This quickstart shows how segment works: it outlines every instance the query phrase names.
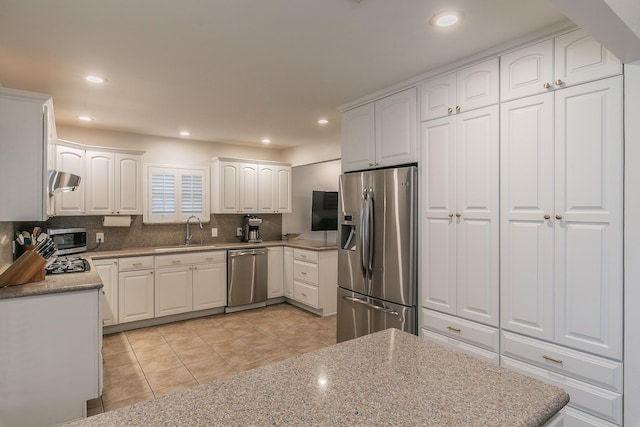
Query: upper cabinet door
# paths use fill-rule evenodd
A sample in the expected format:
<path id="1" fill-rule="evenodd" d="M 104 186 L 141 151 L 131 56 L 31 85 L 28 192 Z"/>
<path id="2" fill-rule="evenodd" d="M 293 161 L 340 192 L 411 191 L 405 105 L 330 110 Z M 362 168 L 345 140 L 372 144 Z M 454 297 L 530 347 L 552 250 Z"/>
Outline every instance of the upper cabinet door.
<path id="1" fill-rule="evenodd" d="M 375 102 L 375 139 L 376 167 L 389 166 L 417 162 L 417 97 L 415 87 L 387 97 Z"/>
<path id="2" fill-rule="evenodd" d="M 81 183 L 75 191 L 65 192 L 56 192 L 54 195 L 54 214 L 59 216 L 80 215 L 85 215 L 85 189 L 86 185 L 85 160 L 85 150 L 61 145 L 56 145 L 56 166 L 57 170 L 75 174 L 81 177 Z"/>
<path id="3" fill-rule="evenodd" d="M 366 169 L 374 166 L 375 158 L 375 146 L 373 142 L 375 140 L 374 109 L 374 103 L 370 103 L 342 113 L 342 168 L 343 172 Z"/>
<path id="4" fill-rule="evenodd" d="M 425 121 L 442 117 L 453 114 L 456 103 L 456 75 L 454 73 L 426 82 L 420 86 L 421 106 L 421 121 Z"/>
<path id="5" fill-rule="evenodd" d="M 276 175 L 275 166 L 269 165 L 259 165 L 259 175 L 258 184 L 259 188 L 258 197 L 258 207 L 260 212 L 265 213 L 271 213 L 276 211 L 275 204 L 276 194 Z"/>
<path id="6" fill-rule="evenodd" d="M 138 155 L 116 153 L 115 156 L 115 214 L 133 215 L 142 214 L 142 156 Z"/>
<path id="7" fill-rule="evenodd" d="M 457 72 L 456 105 L 456 112 L 464 112 L 499 103 L 499 73 L 498 58 L 493 59 L 461 70 Z"/>
<path id="8" fill-rule="evenodd" d="M 550 39 L 522 49 L 503 55 L 500 59 L 500 77 L 501 101 L 506 101 L 514 99 L 533 95 L 553 90 L 554 86 L 553 53 L 553 40 Z"/>
<path id="9" fill-rule="evenodd" d="M 85 189 L 86 193 L 86 213 L 89 215 L 110 215 L 115 213 L 114 204 L 114 153 L 91 151 L 86 151 L 86 185 Z"/>
<path id="10" fill-rule="evenodd" d="M 214 213 L 237 213 L 240 211 L 239 192 L 240 185 L 239 180 L 240 171 L 239 170 L 239 163 L 235 162 L 230 162 L 220 161 L 215 163 L 213 169 L 217 173 L 213 174 L 212 191 L 213 209 Z"/>
<path id="11" fill-rule="evenodd" d="M 276 174 L 275 186 L 276 188 L 276 206 L 275 206 L 277 213 L 291 213 L 291 187 L 292 183 L 291 178 L 291 166 L 277 166 L 275 170 Z"/>
<path id="12" fill-rule="evenodd" d="M 598 79 L 621 74 L 622 66 L 620 60 L 616 57 L 601 44 L 583 30 L 577 30 L 555 38 L 555 80 L 561 82 L 559 87 L 566 87 Z"/>
<path id="13" fill-rule="evenodd" d="M 258 164 L 248 164 L 240 163 L 239 168 L 240 173 L 239 178 L 239 192 L 240 210 L 244 213 L 254 213 L 258 212 Z"/>

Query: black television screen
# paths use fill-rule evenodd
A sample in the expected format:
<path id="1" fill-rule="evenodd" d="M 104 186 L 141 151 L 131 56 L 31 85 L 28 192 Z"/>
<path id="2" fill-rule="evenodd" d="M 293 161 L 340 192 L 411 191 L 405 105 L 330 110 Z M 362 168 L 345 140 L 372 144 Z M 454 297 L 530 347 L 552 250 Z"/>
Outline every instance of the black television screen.
<path id="1" fill-rule="evenodd" d="M 312 218 L 311 231 L 338 230 L 338 191 L 312 191 Z"/>

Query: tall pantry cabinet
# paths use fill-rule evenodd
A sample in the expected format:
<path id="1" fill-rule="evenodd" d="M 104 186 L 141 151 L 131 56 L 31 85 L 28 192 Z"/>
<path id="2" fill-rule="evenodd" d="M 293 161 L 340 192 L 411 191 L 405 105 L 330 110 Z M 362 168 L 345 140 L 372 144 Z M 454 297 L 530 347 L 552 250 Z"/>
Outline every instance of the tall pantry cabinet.
<path id="1" fill-rule="evenodd" d="M 498 61 L 494 59 L 424 83 L 421 87 L 421 118 L 426 119 L 421 126 L 422 211 L 421 230 L 421 287 L 423 335 L 493 362 L 498 363 L 499 341 L 499 229 L 499 142 Z"/>
<path id="2" fill-rule="evenodd" d="M 421 336 L 566 389 L 571 401 L 547 426 L 623 426 L 623 272 L 622 265 L 623 177 L 622 68 L 620 62 L 597 41 L 580 29 L 506 53 L 497 59 L 483 62 L 420 84 L 421 256 Z"/>
<path id="3" fill-rule="evenodd" d="M 591 37 L 579 30 L 501 56 L 501 143 L 500 147 L 501 217 L 501 365 L 564 388 L 572 397 L 556 425 L 622 425 L 622 336 L 623 327 L 622 236 L 623 176 L 622 71 L 619 61 Z"/>

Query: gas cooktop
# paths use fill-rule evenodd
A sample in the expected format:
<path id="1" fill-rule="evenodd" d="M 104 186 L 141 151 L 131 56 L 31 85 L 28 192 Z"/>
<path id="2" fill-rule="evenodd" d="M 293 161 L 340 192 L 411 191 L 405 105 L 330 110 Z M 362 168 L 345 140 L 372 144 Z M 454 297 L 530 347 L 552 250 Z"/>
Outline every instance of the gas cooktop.
<path id="1" fill-rule="evenodd" d="M 68 256 L 64 257 L 58 257 L 55 261 L 45 268 L 46 274 L 59 274 L 74 273 L 85 272 L 90 270 L 89 262 L 85 259 L 78 256 Z"/>

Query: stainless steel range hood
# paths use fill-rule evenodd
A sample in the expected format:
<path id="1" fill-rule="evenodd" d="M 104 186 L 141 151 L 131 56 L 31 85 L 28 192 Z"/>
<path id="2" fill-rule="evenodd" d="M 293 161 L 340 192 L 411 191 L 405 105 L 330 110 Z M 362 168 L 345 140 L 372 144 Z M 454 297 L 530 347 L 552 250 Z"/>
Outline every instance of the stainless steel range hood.
<path id="1" fill-rule="evenodd" d="M 81 177 L 77 175 L 66 172 L 59 171 L 53 170 L 49 170 L 48 175 L 48 188 L 50 196 L 57 191 L 74 191 L 77 187 L 81 181 Z"/>

